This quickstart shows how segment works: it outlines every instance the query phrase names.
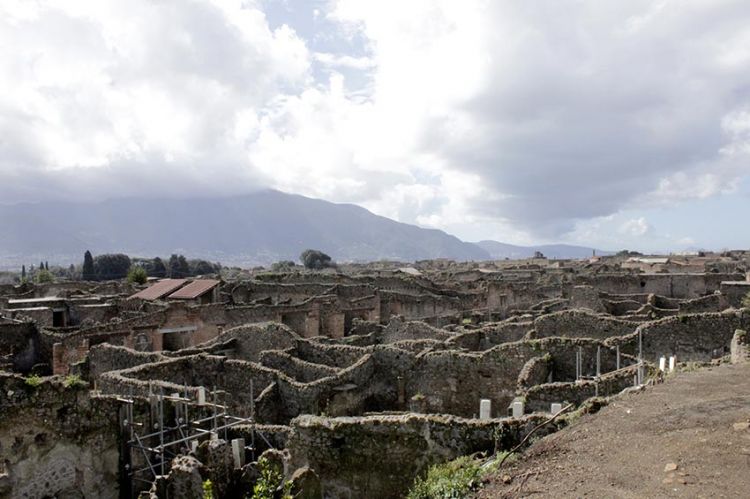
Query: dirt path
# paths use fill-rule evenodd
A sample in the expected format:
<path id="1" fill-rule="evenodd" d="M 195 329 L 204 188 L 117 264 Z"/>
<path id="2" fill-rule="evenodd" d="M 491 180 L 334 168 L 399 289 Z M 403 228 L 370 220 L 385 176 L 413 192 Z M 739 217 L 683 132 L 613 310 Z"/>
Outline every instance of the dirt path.
<path id="1" fill-rule="evenodd" d="M 629 498 L 661 497 L 750 498 L 750 411 L 750 364 L 739 366 L 724 365 L 675 375 L 662 384 L 620 397 L 596 414 L 582 417 L 577 423 L 532 445 L 516 462 L 505 466 L 480 493 L 479 497 L 612 497 Z"/>

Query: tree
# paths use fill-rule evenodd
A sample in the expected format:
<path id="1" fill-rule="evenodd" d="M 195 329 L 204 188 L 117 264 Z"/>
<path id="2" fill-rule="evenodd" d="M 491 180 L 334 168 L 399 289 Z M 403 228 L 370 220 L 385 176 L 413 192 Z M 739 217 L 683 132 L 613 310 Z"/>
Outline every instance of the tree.
<path id="1" fill-rule="evenodd" d="M 96 277 L 97 280 L 122 279 L 126 277 L 131 266 L 131 260 L 126 254 L 105 254 L 103 255 L 98 255 L 94 260 L 94 265 Z"/>
<path id="2" fill-rule="evenodd" d="M 38 284 L 54 282 L 54 277 L 51 272 L 43 268 L 35 274 L 35 279 Z"/>
<path id="3" fill-rule="evenodd" d="M 44 265 L 45 270 L 49 271 L 49 268 L 48 261 L 46 261 L 45 260 Z"/>
<path id="4" fill-rule="evenodd" d="M 96 274 L 94 262 L 91 252 L 87 250 L 84 256 L 84 260 L 82 270 L 82 279 L 86 281 L 96 280 Z"/>
<path id="5" fill-rule="evenodd" d="M 202 275 L 217 273 L 220 269 L 216 265 L 204 260 L 190 260 L 189 264 L 191 275 L 195 276 Z"/>
<path id="6" fill-rule="evenodd" d="M 140 284 L 144 284 L 147 282 L 148 276 L 146 271 L 143 267 L 137 266 L 132 266 L 128 272 L 127 279 L 129 283 Z"/>
<path id="7" fill-rule="evenodd" d="M 22 265 L 21 275 L 21 279 L 24 283 L 26 280 L 26 269 L 25 265 Z"/>
<path id="8" fill-rule="evenodd" d="M 168 274 L 170 278 L 184 278 L 190 276 L 190 270 L 189 265 L 185 257 L 181 255 L 172 254 L 169 261 L 168 268 Z"/>
<path id="9" fill-rule="evenodd" d="M 167 273 L 167 269 L 163 261 L 160 257 L 155 257 L 153 261 L 150 271 L 150 276 L 161 278 L 166 277 Z"/>
<path id="10" fill-rule="evenodd" d="M 307 249 L 300 256 L 300 260 L 307 269 L 311 269 L 318 270 L 330 267 L 334 267 L 336 266 L 331 257 L 319 250 Z"/>

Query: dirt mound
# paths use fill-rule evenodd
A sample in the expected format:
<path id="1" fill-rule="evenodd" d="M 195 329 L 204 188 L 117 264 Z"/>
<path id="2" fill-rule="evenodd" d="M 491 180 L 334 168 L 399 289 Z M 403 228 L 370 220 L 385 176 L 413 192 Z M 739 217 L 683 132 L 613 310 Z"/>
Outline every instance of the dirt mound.
<path id="1" fill-rule="evenodd" d="M 482 497 L 614 497 L 627 498 L 662 497 L 749 497 L 750 491 L 750 364 L 719 366 L 670 376 L 665 383 L 619 397 L 598 413 L 582 417 L 578 422 L 535 443 L 514 463 L 505 465 L 477 496 Z"/>

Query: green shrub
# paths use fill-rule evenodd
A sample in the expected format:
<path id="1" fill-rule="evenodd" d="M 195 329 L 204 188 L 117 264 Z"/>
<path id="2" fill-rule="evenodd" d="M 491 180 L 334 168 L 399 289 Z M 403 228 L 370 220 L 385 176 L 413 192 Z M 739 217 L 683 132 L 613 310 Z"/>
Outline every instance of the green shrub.
<path id="1" fill-rule="evenodd" d="M 750 292 L 748 292 L 742 300 L 742 307 L 749 308 L 750 308 Z"/>
<path id="2" fill-rule="evenodd" d="M 62 384 L 67 388 L 83 387 L 87 385 L 87 384 L 79 375 L 71 374 L 66 376 Z"/>
<path id="3" fill-rule="evenodd" d="M 43 269 L 36 272 L 35 276 L 34 276 L 36 283 L 41 284 L 46 283 L 50 283 L 54 282 L 54 277 L 52 273 L 45 269 Z"/>
<path id="4" fill-rule="evenodd" d="M 147 271 L 142 267 L 138 266 L 134 266 L 129 269 L 127 276 L 127 280 L 129 283 L 146 284 L 148 277 Z"/>
<path id="5" fill-rule="evenodd" d="M 42 381 L 43 381 L 41 377 L 37 375 L 30 375 L 25 378 L 25 382 L 27 386 L 35 388 L 41 385 Z"/>
<path id="6" fill-rule="evenodd" d="M 283 473 L 265 458 L 261 458 L 258 462 L 258 468 L 260 475 L 253 489 L 252 499 L 273 499 L 277 497 L 276 492 L 283 485 L 283 492 L 281 496 L 284 499 L 291 499 L 291 495 L 289 491 L 292 482 L 283 483 Z"/>
<path id="7" fill-rule="evenodd" d="M 482 471 L 478 461 L 466 456 L 450 462 L 431 466 L 424 478 L 418 477 L 415 481 L 407 497 L 409 499 L 457 499 L 465 497 L 472 491 L 477 489 L 481 480 Z"/>
<path id="8" fill-rule="evenodd" d="M 202 485 L 203 491 L 203 499 L 214 499 L 214 493 L 213 484 L 210 479 L 206 479 L 203 483 Z"/>

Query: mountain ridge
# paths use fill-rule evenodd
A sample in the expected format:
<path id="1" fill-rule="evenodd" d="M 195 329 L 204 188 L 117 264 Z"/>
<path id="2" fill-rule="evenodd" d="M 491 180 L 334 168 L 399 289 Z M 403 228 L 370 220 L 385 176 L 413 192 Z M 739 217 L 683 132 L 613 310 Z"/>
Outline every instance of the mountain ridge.
<path id="1" fill-rule="evenodd" d="M 178 199 L 137 197 L 121 198 L 95 202 L 57 201 L 0 205 L 0 226 L 4 229 L 0 244 L 0 265 L 13 266 L 45 259 L 59 264 L 81 260 L 84 251 L 90 250 L 95 253 L 124 252 L 132 256 L 153 257 L 181 253 L 192 258 L 202 258 L 233 265 L 264 265 L 281 260 L 297 260 L 302 251 L 309 248 L 322 250 L 341 262 L 392 260 L 408 262 L 426 259 L 444 258 L 462 261 L 531 257 L 538 250 L 550 258 L 584 258 L 591 255 L 593 249 L 567 245 L 516 246 L 494 241 L 466 242 L 441 230 L 419 227 L 377 215 L 356 204 L 331 202 L 273 190 L 260 190 L 250 194 L 223 198 L 203 197 Z"/>
<path id="2" fill-rule="evenodd" d="M 366 261 L 386 259 L 409 261 L 434 258 L 450 258 L 458 260 L 486 260 L 491 257 L 486 251 L 440 230 L 423 228 L 382 217 L 354 204 L 339 204 L 273 190 L 262 190 L 248 195 L 220 198 L 165 199 L 143 198 L 121 198 L 91 203 L 79 202 L 53 202 L 0 205 L 0 224 L 5 230 L 0 245 L 0 259 L 10 260 L 54 252 L 61 257 L 79 255 L 88 249 L 95 253 L 120 252 L 141 256 L 167 255 L 180 252 L 192 257 L 206 258 L 240 264 L 265 264 L 284 259 L 296 260 L 303 250 L 309 248 L 321 249 L 339 261 Z"/>

